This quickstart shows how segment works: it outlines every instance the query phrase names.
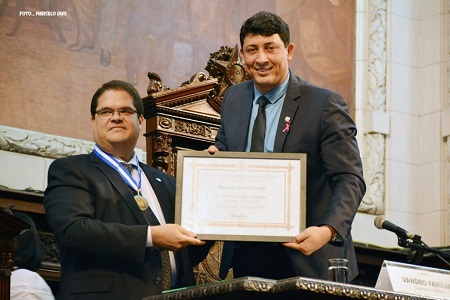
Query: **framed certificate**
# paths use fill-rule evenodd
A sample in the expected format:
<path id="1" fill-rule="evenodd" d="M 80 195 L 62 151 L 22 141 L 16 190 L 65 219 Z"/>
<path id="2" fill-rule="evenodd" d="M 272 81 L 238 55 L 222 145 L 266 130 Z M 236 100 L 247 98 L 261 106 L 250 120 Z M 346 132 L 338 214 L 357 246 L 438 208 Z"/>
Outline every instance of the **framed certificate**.
<path id="1" fill-rule="evenodd" d="M 183 227 L 196 233 L 199 239 L 214 240 L 254 241 L 277 242 L 293 242 L 293 237 L 305 229 L 306 219 L 306 154 L 302 153 L 221 152 L 210 154 L 206 151 L 178 151 L 177 158 L 176 201 L 175 222 Z"/>

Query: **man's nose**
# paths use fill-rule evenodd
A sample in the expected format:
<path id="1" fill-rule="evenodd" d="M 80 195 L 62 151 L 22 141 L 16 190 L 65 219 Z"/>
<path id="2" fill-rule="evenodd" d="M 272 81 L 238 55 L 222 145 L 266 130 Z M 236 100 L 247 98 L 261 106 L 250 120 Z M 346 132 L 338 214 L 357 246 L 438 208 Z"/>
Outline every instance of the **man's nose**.
<path id="1" fill-rule="evenodd" d="M 114 110 L 111 117 L 112 120 L 122 119 L 122 116 L 121 116 L 119 111 L 115 110 Z"/>
<path id="2" fill-rule="evenodd" d="M 267 56 L 265 52 L 266 51 L 258 51 L 258 52 L 257 56 L 256 61 L 260 63 L 263 63 L 267 61 Z"/>

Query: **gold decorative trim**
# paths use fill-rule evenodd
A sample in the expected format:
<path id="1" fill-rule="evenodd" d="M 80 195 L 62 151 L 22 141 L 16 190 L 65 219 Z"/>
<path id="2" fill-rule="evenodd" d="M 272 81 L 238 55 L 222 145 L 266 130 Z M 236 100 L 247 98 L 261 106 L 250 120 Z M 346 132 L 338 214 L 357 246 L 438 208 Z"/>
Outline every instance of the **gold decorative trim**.
<path id="1" fill-rule="evenodd" d="M 394 300 L 425 300 L 429 298 L 384 291 L 366 287 L 320 280 L 316 280 L 300 277 L 295 277 L 282 280 L 275 280 L 252 277 L 245 277 L 191 287 L 186 289 L 170 291 L 164 293 L 160 295 L 144 298 L 144 300 L 159 300 L 200 299 L 204 298 L 213 299 L 214 296 L 221 297 L 220 299 L 232 299 L 238 295 L 248 295 L 249 299 L 257 299 L 255 298 L 259 293 L 263 299 L 268 299 L 268 295 L 273 295 L 273 299 L 293 299 L 293 297 L 310 296 L 312 297 L 311 293 L 318 294 L 313 299 L 318 299 L 319 295 L 323 295 L 323 299 L 327 299 L 326 295 L 330 295 L 334 300 L 336 296 L 343 299 Z"/>

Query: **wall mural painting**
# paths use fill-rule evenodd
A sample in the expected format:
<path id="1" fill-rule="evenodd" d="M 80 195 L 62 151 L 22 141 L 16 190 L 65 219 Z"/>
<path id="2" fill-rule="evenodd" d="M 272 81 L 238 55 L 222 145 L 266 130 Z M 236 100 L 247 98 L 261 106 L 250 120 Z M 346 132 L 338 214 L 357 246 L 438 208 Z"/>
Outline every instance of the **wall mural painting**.
<path id="1" fill-rule="evenodd" d="M 219 50 L 221 46 L 233 47 L 239 43 L 239 30 L 242 22 L 256 12 L 262 10 L 275 12 L 287 21 L 291 29 L 291 38 L 297 48 L 290 68 L 306 80 L 340 92 L 345 98 L 353 115 L 354 107 L 354 80 L 355 0 L 349 0 L 185 0 L 74 0 L 22 1 L 2 0 L 0 7 L 0 124 L 50 134 L 91 141 L 89 107 L 92 95 L 101 84 L 112 79 L 126 80 L 136 86 L 141 95 L 145 97 L 148 83 L 147 72 L 154 72 L 159 74 L 164 84 L 170 88 L 176 88 L 196 73 L 205 71 L 210 54 Z M 137 144 L 145 150 L 145 140 L 143 135 Z"/>

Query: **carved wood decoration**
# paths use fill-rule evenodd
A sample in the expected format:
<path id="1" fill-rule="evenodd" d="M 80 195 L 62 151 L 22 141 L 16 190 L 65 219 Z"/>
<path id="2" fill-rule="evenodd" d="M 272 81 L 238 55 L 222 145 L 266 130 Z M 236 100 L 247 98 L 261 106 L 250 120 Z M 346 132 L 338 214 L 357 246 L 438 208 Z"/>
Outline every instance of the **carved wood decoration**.
<path id="1" fill-rule="evenodd" d="M 13 259 L 14 241 L 13 243 L 14 238 L 22 232 L 31 226 L 27 223 L 0 209 L 0 249 L 1 253 L 0 264 L 0 300 L 5 300 L 10 298 L 10 282 L 11 270 L 14 261 Z"/>
<path id="2" fill-rule="evenodd" d="M 232 49 L 227 46 L 222 46 L 219 51 L 212 54 L 205 69 L 207 70 L 212 77 L 218 78 L 218 82 L 211 93 L 207 100 L 208 104 L 210 104 L 213 109 L 220 113 L 220 109 L 224 93 L 228 87 L 235 84 L 249 79 L 248 73 L 245 70 L 245 66 L 239 61 L 239 54 L 238 45 L 234 45 L 236 46 Z"/>
<path id="3" fill-rule="evenodd" d="M 244 65 L 240 62 L 238 46 L 233 47 L 223 46 L 216 52 L 212 53 L 205 69 L 209 74 L 209 76 L 202 72 L 196 74 L 178 88 L 170 89 L 165 86 L 157 72 L 148 72 L 149 84 L 147 90 L 148 96 L 143 98 L 145 113 L 147 146 L 147 162 L 156 168 L 175 176 L 175 159 L 177 149 L 203 150 L 213 143 L 220 123 L 220 108 L 224 92 L 230 86 L 248 79 Z"/>
<path id="4" fill-rule="evenodd" d="M 43 204 L 43 193 L 35 191 L 23 191 L 6 189 L 0 186 L 0 211 L 12 204 L 14 207 L 14 211 L 24 212 L 30 216 L 36 224 L 42 248 L 42 263 L 37 272 L 47 281 L 53 292 L 56 292 L 59 286 L 60 274 L 60 254 L 56 240 L 48 225 Z M 4 241 L 0 236 L 0 249 L 4 246 Z M 0 223 L 2 223 L 3 219 L 0 219 Z M 5 256 L 3 253 L 3 259 Z"/>
<path id="5" fill-rule="evenodd" d="M 147 163 L 171 175 L 176 176 L 176 159 L 177 151 L 181 149 L 203 150 L 213 143 L 220 124 L 220 109 L 224 93 L 229 86 L 248 79 L 244 66 L 240 63 L 237 44 L 234 48 L 223 46 L 216 52 L 212 53 L 205 69 L 209 74 L 209 76 L 202 72 L 196 74 L 178 88 L 170 89 L 165 86 L 157 73 L 149 72 L 148 96 L 143 99 L 145 112 L 144 116 L 146 120 Z M 197 283 L 201 284 L 220 280 L 218 273 L 223 242 L 217 242 L 211 249 L 207 258 L 194 268 Z M 232 277 L 232 272 L 230 271 L 228 279 Z"/>
<path id="6" fill-rule="evenodd" d="M 175 163 L 174 156 L 177 148 L 183 148 L 201 150 L 206 148 L 213 143 L 218 128 L 220 124 L 220 118 L 218 113 L 205 101 L 217 82 L 217 79 L 209 78 L 202 74 L 201 76 L 197 76 L 194 81 L 175 89 L 169 89 L 154 93 L 143 99 L 145 112 L 146 126 L 147 150 L 147 162 L 153 166 L 171 175 L 175 175 Z"/>

